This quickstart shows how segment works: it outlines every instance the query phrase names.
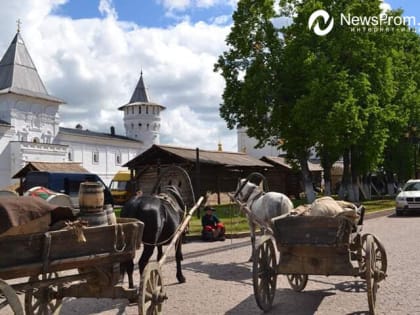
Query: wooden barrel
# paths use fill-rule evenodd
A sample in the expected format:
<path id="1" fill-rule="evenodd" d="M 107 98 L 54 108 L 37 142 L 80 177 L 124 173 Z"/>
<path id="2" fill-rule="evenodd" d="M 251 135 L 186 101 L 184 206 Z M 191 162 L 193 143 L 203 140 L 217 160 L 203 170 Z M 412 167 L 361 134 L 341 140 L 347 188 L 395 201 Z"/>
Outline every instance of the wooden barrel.
<path id="1" fill-rule="evenodd" d="M 90 212 L 92 213 L 86 212 L 80 212 L 79 215 L 79 219 L 84 220 L 82 221 L 87 221 L 89 227 L 90 226 L 103 226 L 108 225 L 108 219 L 106 213 L 103 211 L 99 212 Z"/>
<path id="2" fill-rule="evenodd" d="M 74 206 L 72 203 L 71 199 L 68 195 L 59 193 L 49 196 L 46 200 L 48 203 L 60 206 L 74 208 Z"/>
<path id="3" fill-rule="evenodd" d="M 116 216 L 114 210 L 112 206 L 112 204 L 107 204 L 104 206 L 104 210 L 108 220 L 108 224 L 111 225 L 117 224 L 116 223 Z"/>
<path id="4" fill-rule="evenodd" d="M 81 182 L 79 190 L 79 207 L 81 213 L 92 213 L 103 212 L 104 200 L 104 189 L 103 185 L 99 182 Z"/>

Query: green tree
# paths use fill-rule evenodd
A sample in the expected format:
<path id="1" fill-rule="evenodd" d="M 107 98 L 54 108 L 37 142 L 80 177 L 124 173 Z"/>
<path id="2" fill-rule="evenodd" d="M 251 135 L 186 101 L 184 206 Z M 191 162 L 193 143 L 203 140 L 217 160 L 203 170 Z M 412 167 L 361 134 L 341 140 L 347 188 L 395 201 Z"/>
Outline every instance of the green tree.
<path id="1" fill-rule="evenodd" d="M 356 202 L 359 198 L 360 178 L 384 164 L 385 147 L 391 148 L 407 124 L 407 117 L 416 117 L 417 109 L 413 109 L 413 103 L 418 102 L 417 85 L 419 75 L 409 68 L 416 64 L 418 38 L 417 34 L 407 32 L 400 38 L 397 32 L 374 31 L 366 29 L 355 29 L 339 23 L 340 15 L 351 16 L 377 16 L 381 13 L 380 0 L 365 1 L 355 0 L 280 0 L 280 16 L 293 21 L 290 26 L 279 29 L 273 25 L 276 17 L 273 1 L 261 1 L 241 0 L 233 17 L 234 25 L 227 39 L 229 50 L 220 57 L 215 69 L 220 70 L 226 81 L 221 114 L 231 128 L 239 124 L 248 128 L 249 135 L 257 138 L 262 145 L 273 138 L 283 138 L 282 147 L 287 150 L 289 158 L 297 160 L 301 167 L 307 195 L 309 202 L 314 198 L 307 162 L 310 148 L 315 146 L 321 159 L 328 184 L 331 165 L 342 155 L 344 165 L 341 196 Z M 308 20 L 312 13 L 319 9 L 324 9 L 334 17 L 336 24 L 327 36 L 318 36 L 308 28 Z M 404 83 L 409 85 L 408 91 L 403 90 Z M 401 11 L 388 13 L 401 16 Z M 397 27 L 391 23 L 385 27 Z"/>

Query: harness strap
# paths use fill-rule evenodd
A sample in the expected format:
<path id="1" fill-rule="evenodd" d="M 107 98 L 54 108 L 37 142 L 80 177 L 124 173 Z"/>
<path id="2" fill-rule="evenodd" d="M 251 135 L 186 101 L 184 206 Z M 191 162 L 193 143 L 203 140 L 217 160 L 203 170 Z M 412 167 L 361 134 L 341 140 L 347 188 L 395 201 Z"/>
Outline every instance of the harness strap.
<path id="1" fill-rule="evenodd" d="M 177 215 L 181 212 L 176 210 L 181 207 L 174 202 L 174 200 L 164 193 L 162 193 L 155 196 L 163 201 L 166 201 L 176 213 Z M 143 244 L 151 246 L 158 246 L 163 245 L 169 242 L 175 235 L 178 231 L 181 225 L 180 223 L 172 235 L 170 235 L 167 239 L 157 243 L 151 244 L 153 243 L 148 243 L 143 241 Z M 182 219 L 181 221 L 182 223 L 187 215 L 187 211 L 183 208 Z"/>
<path id="2" fill-rule="evenodd" d="M 248 200 L 247 203 L 249 202 L 249 208 L 251 209 L 254 202 L 259 198 L 265 194 L 264 192 L 260 191 L 259 193 L 255 195 L 252 199 Z"/>

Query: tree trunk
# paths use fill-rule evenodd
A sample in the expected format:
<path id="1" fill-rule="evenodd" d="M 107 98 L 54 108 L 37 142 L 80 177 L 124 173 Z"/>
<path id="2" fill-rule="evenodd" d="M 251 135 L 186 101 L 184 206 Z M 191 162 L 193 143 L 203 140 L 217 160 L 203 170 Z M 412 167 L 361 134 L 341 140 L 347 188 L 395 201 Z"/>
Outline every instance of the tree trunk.
<path id="1" fill-rule="evenodd" d="M 353 145 L 351 148 L 350 154 L 351 164 L 350 162 L 351 168 L 350 166 L 351 178 L 351 194 L 349 194 L 349 201 L 355 202 L 359 202 L 360 200 L 360 173 L 358 165 L 358 161 L 359 161 L 357 154 L 358 154 L 357 150 Z"/>
<path id="2" fill-rule="evenodd" d="M 322 165 L 323 169 L 324 169 L 323 173 L 324 181 L 324 195 L 329 196 L 331 195 L 331 172 L 332 164 L 330 163 L 325 163 L 325 165 Z"/>
<path id="3" fill-rule="evenodd" d="M 349 150 L 345 148 L 343 156 L 343 172 L 342 179 L 338 195 L 340 199 L 347 200 L 348 198 L 350 187 L 351 182 L 350 167 L 350 159 Z"/>
<path id="4" fill-rule="evenodd" d="M 390 172 L 386 172 L 387 191 L 387 194 L 393 196 L 394 196 L 396 192 L 396 188 L 395 179 L 392 173 Z"/>
<path id="5" fill-rule="evenodd" d="M 315 200 L 316 196 L 311 178 L 311 176 L 306 158 L 302 158 L 301 157 L 300 162 L 302 173 L 302 177 L 306 196 L 307 200 L 308 203 L 312 203 Z"/>

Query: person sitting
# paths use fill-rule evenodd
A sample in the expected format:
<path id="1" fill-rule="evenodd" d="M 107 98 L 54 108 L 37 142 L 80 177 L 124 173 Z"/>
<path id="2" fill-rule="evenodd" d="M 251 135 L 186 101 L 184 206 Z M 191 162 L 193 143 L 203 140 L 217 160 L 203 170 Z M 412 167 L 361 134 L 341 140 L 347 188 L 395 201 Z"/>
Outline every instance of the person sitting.
<path id="1" fill-rule="evenodd" d="M 225 239 L 225 229 L 224 225 L 214 213 L 215 209 L 207 205 L 204 209 L 205 213 L 202 218 L 202 239 L 206 241 L 217 241 L 215 240 L 224 241 Z"/>

